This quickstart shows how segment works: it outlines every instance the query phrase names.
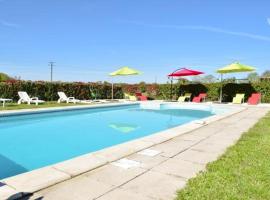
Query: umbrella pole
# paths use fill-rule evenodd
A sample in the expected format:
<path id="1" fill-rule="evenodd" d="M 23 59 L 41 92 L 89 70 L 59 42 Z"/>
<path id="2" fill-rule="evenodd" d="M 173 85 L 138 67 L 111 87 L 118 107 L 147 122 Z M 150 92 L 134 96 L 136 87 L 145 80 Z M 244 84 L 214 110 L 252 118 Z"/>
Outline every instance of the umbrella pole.
<path id="1" fill-rule="evenodd" d="M 221 82 L 220 95 L 220 103 L 222 103 L 222 95 L 223 81 L 223 74 L 221 72 Z"/>
<path id="2" fill-rule="evenodd" d="M 170 95 L 170 96 L 172 102 L 172 91 L 173 81 L 171 77 L 171 82 Z"/>
<path id="3" fill-rule="evenodd" d="M 113 77 L 112 79 L 112 91 L 111 96 L 112 94 L 111 98 L 113 101 L 114 97 L 114 90 L 113 92 L 114 88 Z"/>

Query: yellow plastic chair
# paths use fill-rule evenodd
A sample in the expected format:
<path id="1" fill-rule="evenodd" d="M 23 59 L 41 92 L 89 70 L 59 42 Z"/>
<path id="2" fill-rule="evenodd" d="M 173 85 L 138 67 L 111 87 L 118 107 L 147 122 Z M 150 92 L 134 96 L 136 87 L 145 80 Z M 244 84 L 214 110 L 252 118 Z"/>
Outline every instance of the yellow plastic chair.
<path id="1" fill-rule="evenodd" d="M 191 97 L 192 94 L 190 93 L 185 93 L 184 95 L 179 97 L 178 100 L 178 102 L 184 102 L 186 99 L 190 101 Z"/>
<path id="2" fill-rule="evenodd" d="M 245 94 L 241 94 L 240 93 L 236 94 L 236 95 L 233 99 L 232 103 L 235 104 L 240 104 L 244 103 L 244 100 Z"/>
<path id="3" fill-rule="evenodd" d="M 132 95 L 130 95 L 129 98 L 130 101 L 137 101 L 137 97 Z"/>
<path id="4" fill-rule="evenodd" d="M 130 95 L 126 93 L 124 93 L 124 99 L 129 99 L 129 97 Z"/>
<path id="5" fill-rule="evenodd" d="M 136 96 L 125 93 L 124 94 L 124 98 L 131 101 L 137 101 L 137 97 Z"/>

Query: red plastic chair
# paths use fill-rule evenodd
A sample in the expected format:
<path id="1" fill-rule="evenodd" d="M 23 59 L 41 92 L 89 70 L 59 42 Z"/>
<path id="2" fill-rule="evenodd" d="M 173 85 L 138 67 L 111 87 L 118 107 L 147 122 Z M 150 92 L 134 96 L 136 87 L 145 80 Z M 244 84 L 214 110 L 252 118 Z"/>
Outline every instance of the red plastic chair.
<path id="1" fill-rule="evenodd" d="M 140 92 L 136 92 L 135 94 L 139 101 L 147 101 L 148 100 L 147 96 L 142 95 L 142 93 Z"/>
<path id="2" fill-rule="evenodd" d="M 199 95 L 193 98 L 192 102 L 201 103 L 199 102 L 205 101 L 205 99 L 207 95 L 206 93 L 200 93 Z"/>
<path id="3" fill-rule="evenodd" d="M 139 96 L 138 99 L 141 101 L 147 101 L 147 99 L 148 101 L 147 96 L 141 95 L 143 96 Z"/>
<path id="4" fill-rule="evenodd" d="M 135 94 L 137 97 L 142 96 L 142 93 L 140 92 L 136 92 Z"/>
<path id="5" fill-rule="evenodd" d="M 261 93 L 254 93 L 249 97 L 248 102 L 248 104 L 253 105 L 258 105 L 256 104 L 260 103 L 261 99 Z"/>

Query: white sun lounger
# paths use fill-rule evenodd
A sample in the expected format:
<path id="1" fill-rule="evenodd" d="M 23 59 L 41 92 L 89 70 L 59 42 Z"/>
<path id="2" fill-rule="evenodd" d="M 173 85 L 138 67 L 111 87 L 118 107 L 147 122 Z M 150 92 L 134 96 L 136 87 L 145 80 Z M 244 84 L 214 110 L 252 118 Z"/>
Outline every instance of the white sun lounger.
<path id="1" fill-rule="evenodd" d="M 45 101 L 37 99 L 39 98 L 37 97 L 32 97 L 31 99 L 27 93 L 23 91 L 19 91 L 18 94 L 20 99 L 18 100 L 18 104 L 24 103 L 28 103 L 30 105 L 32 103 L 36 104 L 37 105 L 40 103 L 44 103 Z"/>
<path id="2" fill-rule="evenodd" d="M 111 101 L 103 100 L 82 100 L 79 102 L 87 104 L 96 103 L 108 103 Z"/>
<path id="3" fill-rule="evenodd" d="M 64 102 L 69 103 L 75 103 L 73 104 L 78 103 L 81 101 L 77 99 L 74 98 L 76 97 L 67 97 L 65 93 L 63 92 L 58 92 L 59 100 L 58 98 L 58 103 Z"/>

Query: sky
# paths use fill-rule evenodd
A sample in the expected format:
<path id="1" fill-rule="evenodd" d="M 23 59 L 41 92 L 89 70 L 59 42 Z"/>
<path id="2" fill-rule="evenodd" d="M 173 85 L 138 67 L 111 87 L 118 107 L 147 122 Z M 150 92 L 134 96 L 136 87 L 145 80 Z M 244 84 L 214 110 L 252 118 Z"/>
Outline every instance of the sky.
<path id="1" fill-rule="evenodd" d="M 127 66 L 142 71 L 144 75 L 128 77 L 116 77 L 113 81 L 134 83 L 142 81 L 151 82 L 167 82 L 167 74 L 177 69 L 183 67 L 200 70 L 208 74 L 219 76 L 214 72 L 219 68 L 236 61 L 256 67 L 259 74 L 270 68 L 270 0 L 228 0 L 224 1 L 210 0 L 85 0 L 0 0 L 0 71 L 27 80 L 50 80 L 50 74 L 49 61 L 55 61 L 54 74 L 54 80 L 67 81 L 112 81 L 108 74 L 123 66 Z M 241 78 L 248 74 L 234 74 L 234 76 Z"/>

